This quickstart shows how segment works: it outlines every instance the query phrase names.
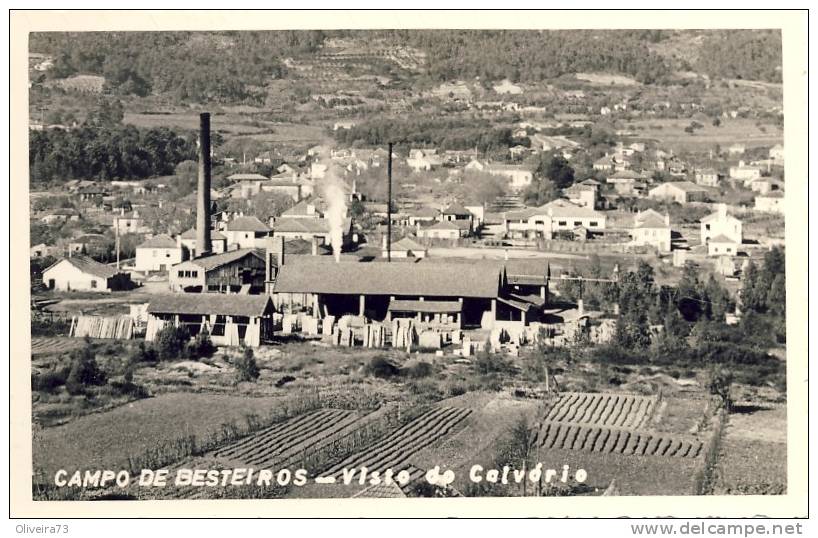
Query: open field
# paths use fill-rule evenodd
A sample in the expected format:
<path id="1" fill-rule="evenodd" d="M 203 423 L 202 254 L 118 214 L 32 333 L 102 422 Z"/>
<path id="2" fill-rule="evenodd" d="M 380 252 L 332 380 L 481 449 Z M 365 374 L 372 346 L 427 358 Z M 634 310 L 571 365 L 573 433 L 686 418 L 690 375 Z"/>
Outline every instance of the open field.
<path id="1" fill-rule="evenodd" d="M 786 406 L 781 404 L 759 404 L 748 402 L 737 403 L 729 416 L 716 469 L 716 478 L 712 494 L 780 494 L 786 492 L 787 477 Z"/>
<path id="2" fill-rule="evenodd" d="M 610 86 L 614 85 L 629 86 L 641 85 L 638 81 L 626 76 L 614 74 L 598 73 L 576 73 L 575 77 L 579 80 L 598 86 Z"/>
<path id="3" fill-rule="evenodd" d="M 284 401 L 280 398 L 254 398 L 209 394 L 177 393 L 136 401 L 109 411 L 79 418 L 66 425 L 49 428 L 35 432 L 33 447 L 34 467 L 48 477 L 61 468 L 71 471 L 78 469 L 129 469 L 129 457 L 136 456 L 159 445 L 194 435 L 198 438 L 203 438 L 217 431 L 227 422 L 246 423 L 248 415 L 269 416 Z"/>
<path id="4" fill-rule="evenodd" d="M 673 149 L 677 151 L 696 151 L 703 152 L 713 149 L 715 145 L 719 144 L 724 152 L 728 146 L 736 143 L 745 144 L 748 148 L 762 146 L 771 146 L 776 144 L 783 143 L 783 131 L 774 125 L 767 124 L 763 126 L 766 132 L 761 131 L 756 125 L 756 121 L 749 119 L 724 119 L 719 127 L 712 126 L 709 122 L 700 121 L 704 126 L 691 134 L 685 132 L 684 128 L 691 124 L 692 119 L 664 119 L 660 120 L 637 120 L 632 123 L 640 133 L 639 138 L 645 138 L 657 140 L 661 146 Z"/>

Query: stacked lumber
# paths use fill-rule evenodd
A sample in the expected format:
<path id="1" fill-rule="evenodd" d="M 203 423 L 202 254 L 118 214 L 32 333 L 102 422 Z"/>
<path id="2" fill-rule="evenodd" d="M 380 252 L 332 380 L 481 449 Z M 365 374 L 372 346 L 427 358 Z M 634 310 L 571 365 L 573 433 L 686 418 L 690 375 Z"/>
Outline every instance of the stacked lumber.
<path id="1" fill-rule="evenodd" d="M 134 320 L 126 316 L 107 317 L 103 316 L 87 316 L 83 315 L 72 318 L 71 329 L 70 335 L 74 337 L 84 337 L 108 339 L 132 339 L 134 330 Z"/>

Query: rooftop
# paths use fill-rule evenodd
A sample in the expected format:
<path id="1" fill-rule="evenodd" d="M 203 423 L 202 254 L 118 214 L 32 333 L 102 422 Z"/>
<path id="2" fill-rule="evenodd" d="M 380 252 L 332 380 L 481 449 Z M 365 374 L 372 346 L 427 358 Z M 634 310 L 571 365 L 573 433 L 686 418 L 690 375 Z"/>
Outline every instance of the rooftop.
<path id="1" fill-rule="evenodd" d="M 230 316 L 237 316 L 256 317 L 272 313 L 273 307 L 269 295 L 250 295 L 207 293 L 199 293 L 193 294 L 179 293 L 175 294 L 157 295 L 151 298 L 147 311 L 151 313 L 183 314 L 206 315 L 216 314 Z"/>
<path id="2" fill-rule="evenodd" d="M 264 232 L 269 232 L 270 228 L 256 217 L 254 216 L 244 216 L 240 217 L 236 217 L 227 224 L 227 231 L 241 231 Z"/>
<path id="3" fill-rule="evenodd" d="M 287 263 L 280 268 L 274 289 L 275 293 L 308 293 L 428 297 L 445 297 L 496 298 L 499 290 L 500 267 L 495 264 L 407 263 L 363 263 L 335 262 L 319 257 L 304 257 L 293 263 Z"/>
<path id="4" fill-rule="evenodd" d="M 90 274 L 102 278 L 110 278 L 116 275 L 118 272 L 115 268 L 101 263 L 85 255 L 73 255 L 73 256 L 65 258 L 50 266 L 46 271 L 65 261 L 66 261 L 84 273 Z"/>
<path id="5" fill-rule="evenodd" d="M 137 248 L 177 248 L 177 244 L 176 241 L 166 234 L 159 234 L 147 240 L 140 244 Z"/>
<path id="6" fill-rule="evenodd" d="M 207 256 L 195 258 L 181 263 L 182 264 L 193 264 L 207 271 L 209 271 L 227 264 L 232 263 L 249 255 L 254 255 L 264 261 L 265 257 L 260 249 L 245 248 Z"/>

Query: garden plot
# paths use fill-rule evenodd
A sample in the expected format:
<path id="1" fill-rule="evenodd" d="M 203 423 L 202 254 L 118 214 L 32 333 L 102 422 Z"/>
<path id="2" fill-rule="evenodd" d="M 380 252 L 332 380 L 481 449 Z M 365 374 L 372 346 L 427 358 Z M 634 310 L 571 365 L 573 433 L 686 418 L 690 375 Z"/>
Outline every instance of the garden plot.
<path id="1" fill-rule="evenodd" d="M 550 449 L 580 450 L 608 454 L 612 453 L 624 455 L 696 458 L 701 454 L 703 446 L 702 441 L 646 431 L 640 432 L 627 429 L 547 422 L 541 426 L 536 439 L 535 446 Z"/>
<path id="2" fill-rule="evenodd" d="M 36 355 L 65 353 L 83 346 L 85 342 L 81 339 L 65 337 L 36 337 L 32 338 L 31 347 L 32 356 Z"/>
<path id="3" fill-rule="evenodd" d="M 584 424 L 629 429 L 638 429 L 646 426 L 650 419 L 656 406 L 656 397 L 627 394 L 601 393 L 586 393 L 572 392 L 563 394 L 545 417 L 545 422 Z"/>
<path id="4" fill-rule="evenodd" d="M 270 468 L 288 461 L 297 456 L 308 447 L 317 445 L 329 439 L 360 420 L 361 416 L 355 411 L 325 409 L 300 416 L 262 430 L 238 442 L 213 452 L 212 457 L 234 463 L 259 468 Z"/>
<path id="5" fill-rule="evenodd" d="M 382 440 L 361 451 L 350 456 L 328 470 L 322 475 L 341 478 L 344 470 L 365 467 L 370 471 L 385 471 L 390 468 L 396 473 L 405 469 L 410 471 L 411 479 L 416 479 L 423 475 L 423 471 L 409 465 L 409 461 L 416 454 L 455 430 L 472 413 L 470 409 L 446 407 L 438 407 L 426 412 L 397 430 Z"/>

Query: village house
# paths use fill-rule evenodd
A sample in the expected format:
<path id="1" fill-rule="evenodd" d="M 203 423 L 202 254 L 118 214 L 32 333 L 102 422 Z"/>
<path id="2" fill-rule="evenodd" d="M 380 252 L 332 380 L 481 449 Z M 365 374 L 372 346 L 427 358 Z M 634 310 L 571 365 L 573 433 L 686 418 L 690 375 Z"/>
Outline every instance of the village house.
<path id="1" fill-rule="evenodd" d="M 576 183 L 563 190 L 563 195 L 567 197 L 569 201 L 581 207 L 588 207 L 595 210 L 597 203 L 597 189 L 591 185 Z"/>
<path id="2" fill-rule="evenodd" d="M 710 192 L 707 188 L 700 186 L 688 181 L 671 182 L 663 183 L 649 190 L 648 195 L 651 199 L 666 200 L 671 200 L 683 205 L 695 201 L 705 201 Z"/>
<path id="3" fill-rule="evenodd" d="M 240 249 L 249 248 L 261 248 L 264 244 L 265 238 L 270 235 L 271 229 L 264 223 L 254 216 L 239 216 L 228 222 L 223 232 L 227 240 L 228 249 L 235 245 Z"/>
<path id="4" fill-rule="evenodd" d="M 662 215 L 650 208 L 635 215 L 634 220 L 634 225 L 630 232 L 633 246 L 649 246 L 655 248 L 660 252 L 671 252 L 671 234 L 670 219 L 669 215 Z"/>
<path id="5" fill-rule="evenodd" d="M 750 182 L 749 186 L 752 191 L 761 195 L 765 195 L 772 192 L 783 191 L 784 189 L 784 182 L 775 178 L 767 177 L 761 177 Z"/>
<path id="6" fill-rule="evenodd" d="M 118 215 L 112 216 L 112 227 L 115 233 L 122 235 L 130 233 L 140 234 L 145 233 L 152 233 L 151 229 L 145 225 L 144 220 L 136 209 L 135 211 L 127 212 L 123 211 Z"/>
<path id="7" fill-rule="evenodd" d="M 718 187 L 724 176 L 712 168 L 706 168 L 704 169 L 697 169 L 695 172 L 695 182 L 699 185 L 707 187 Z"/>
<path id="8" fill-rule="evenodd" d="M 736 143 L 728 147 L 728 154 L 733 155 L 741 155 L 745 153 L 746 149 L 745 145 L 743 144 Z"/>
<path id="9" fill-rule="evenodd" d="M 106 292 L 131 289 L 132 285 L 130 275 L 119 271 L 114 267 L 100 263 L 85 255 L 74 255 L 60 260 L 43 271 L 43 283 L 49 290 L 64 291 L 87 291 Z"/>
<path id="10" fill-rule="evenodd" d="M 503 218 L 504 230 L 507 237 L 532 239 L 536 238 L 553 239 L 555 234 L 559 232 L 571 232 L 578 228 L 583 228 L 589 233 L 599 233 L 605 231 L 606 219 L 604 214 L 588 207 L 582 207 L 563 199 L 558 199 L 536 208 L 528 208 L 506 212 Z"/>
<path id="11" fill-rule="evenodd" d="M 78 236 L 72 239 L 68 242 L 67 251 L 69 256 L 76 254 L 86 254 L 92 256 L 103 256 L 107 254 L 110 246 L 108 239 L 103 234 L 89 233 Z"/>
<path id="12" fill-rule="evenodd" d="M 188 258 L 193 258 L 198 256 L 196 245 L 196 230 L 192 228 L 180 234 L 177 238 L 177 243 L 179 247 L 183 249 L 183 260 L 185 255 L 184 250 L 186 250 Z M 219 254 L 227 251 L 227 237 L 219 231 L 211 230 L 210 234 L 211 240 L 211 253 L 215 254 Z"/>
<path id="13" fill-rule="evenodd" d="M 272 177 L 268 180 L 259 183 L 260 191 L 274 193 L 290 197 L 297 202 L 304 198 L 310 197 L 313 193 L 313 186 L 312 182 L 304 180 L 299 177 L 294 173 L 284 173 Z"/>
<path id="14" fill-rule="evenodd" d="M 146 272 L 153 271 L 167 271 L 171 266 L 181 262 L 183 258 L 183 249 L 178 244 L 176 240 L 165 234 L 159 234 L 145 241 L 136 247 L 135 261 L 134 268 L 138 271 Z"/>
<path id="15" fill-rule="evenodd" d="M 632 196 L 642 193 L 646 187 L 646 183 L 650 180 L 650 176 L 641 172 L 630 170 L 621 170 L 606 178 L 606 183 L 613 185 L 615 192 L 621 195 Z"/>
<path id="16" fill-rule="evenodd" d="M 744 161 L 740 161 L 737 166 L 731 166 L 729 169 L 729 176 L 734 179 L 741 180 L 746 184 L 761 177 L 762 172 L 762 168 L 757 166 L 747 165 Z"/>
<path id="17" fill-rule="evenodd" d="M 53 224 L 59 222 L 75 222 L 80 220 L 80 215 L 76 210 L 68 208 L 60 208 L 54 210 L 51 212 L 40 218 L 40 221 L 46 224 Z"/>
<path id="18" fill-rule="evenodd" d="M 493 175 L 502 176 L 508 178 L 510 188 L 517 191 L 521 190 L 529 186 L 533 180 L 533 172 L 522 166 L 500 164 L 494 163 L 490 163 L 483 170 Z"/>
<path id="19" fill-rule="evenodd" d="M 76 193 L 80 200 L 95 203 L 101 202 L 103 198 L 109 194 L 107 190 L 101 186 L 92 183 L 92 184 L 79 187 L 76 191 Z"/>
<path id="20" fill-rule="evenodd" d="M 523 93 L 523 89 L 518 85 L 513 84 L 509 79 L 504 79 L 498 83 L 493 86 L 494 91 L 499 94 L 515 95 L 519 95 Z"/>
<path id="21" fill-rule="evenodd" d="M 420 207 L 422 208 L 411 209 L 406 211 L 407 219 L 407 223 L 411 226 L 416 226 L 419 224 L 428 224 L 437 221 L 439 218 L 440 212 L 438 209 L 430 207 Z"/>
<path id="22" fill-rule="evenodd" d="M 785 159 L 784 146 L 780 144 L 777 144 L 771 148 L 768 153 L 769 159 L 779 163 L 783 164 Z"/>
<path id="23" fill-rule="evenodd" d="M 391 252 L 391 258 L 425 258 L 428 253 L 428 249 L 419 243 L 411 236 L 407 236 L 391 244 L 388 253 L 386 242 L 386 236 L 384 236 L 382 248 L 382 257 L 385 258 L 389 257 Z"/>
<path id="24" fill-rule="evenodd" d="M 725 238 L 736 245 L 740 245 L 743 241 L 742 228 L 742 221 L 728 213 L 726 204 L 717 204 L 717 210 L 709 215 L 701 219 L 700 226 L 701 243 L 707 245 L 715 238 L 719 238 L 721 248 L 724 248 Z M 723 255 L 724 250 L 720 251 Z"/>
<path id="25" fill-rule="evenodd" d="M 758 211 L 777 213 L 783 214 L 785 209 L 785 196 L 784 191 L 778 190 L 780 191 L 774 191 L 767 194 L 759 195 L 755 197 L 755 202 L 754 209 Z"/>
<path id="26" fill-rule="evenodd" d="M 422 226 L 419 222 L 416 227 L 416 234 L 418 238 L 435 239 L 442 239 L 453 240 L 469 236 L 471 223 L 469 221 L 447 220 L 441 220 L 429 226 Z"/>
<path id="27" fill-rule="evenodd" d="M 265 289 L 267 278 L 267 262 L 263 249 L 245 248 L 196 258 L 176 264 L 169 269 L 169 288 L 175 292 L 197 293 L 206 292 L 233 293 L 262 293 Z"/>
<path id="28" fill-rule="evenodd" d="M 438 155 L 436 150 L 422 149 L 411 149 L 406 160 L 406 164 L 416 172 L 421 171 L 430 171 L 441 166 L 443 162 L 442 158 Z"/>
<path id="29" fill-rule="evenodd" d="M 739 243 L 724 235 L 718 235 L 710 238 L 707 244 L 707 249 L 708 256 L 734 256 L 738 253 Z"/>

